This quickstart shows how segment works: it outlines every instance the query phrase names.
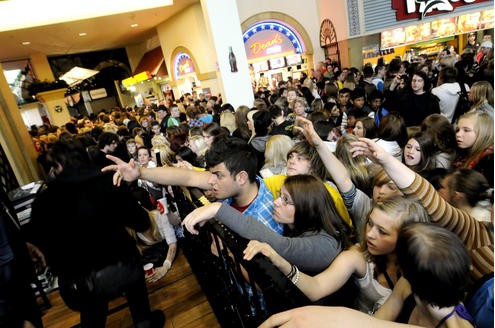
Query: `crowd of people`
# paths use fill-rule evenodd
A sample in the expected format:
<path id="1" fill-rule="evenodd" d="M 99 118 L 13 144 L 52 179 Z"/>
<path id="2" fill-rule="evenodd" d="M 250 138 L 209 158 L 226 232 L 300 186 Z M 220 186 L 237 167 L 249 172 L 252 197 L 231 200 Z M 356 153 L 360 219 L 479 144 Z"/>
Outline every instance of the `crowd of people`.
<path id="1" fill-rule="evenodd" d="M 94 115 L 77 117 L 60 127 L 33 127 L 30 132 L 48 181 L 48 189 L 39 196 L 33 208 L 30 239 L 46 256 L 47 262 L 61 278 L 61 294 L 68 306 L 81 312 L 81 327 L 104 327 L 107 301 L 120 292 L 126 292 L 135 324 L 152 327 L 163 325 L 163 318 L 149 308 L 140 258 L 144 252 L 137 244 L 167 243 L 151 281 L 162 278 L 172 266 L 177 240 L 172 226 L 181 222 L 190 233 L 198 233 L 198 223 L 216 218 L 250 241 L 244 255 L 247 261 L 260 253 L 268 257 L 312 301 L 335 293 L 347 283 L 355 284 L 358 291 L 350 307 L 309 307 L 274 315 L 262 326 L 269 327 L 292 321 L 299 326 L 336 326 L 348 320 L 362 327 L 374 320 L 387 326 L 393 321 L 428 327 L 446 327 L 450 325 L 493 327 L 493 287 L 491 296 L 474 294 L 493 282 L 493 44 L 484 41 L 477 54 L 469 47 L 459 56 L 447 48 L 433 62 L 422 56 L 413 63 L 396 58 L 386 64 L 380 59 L 375 67 L 366 64 L 362 69 L 339 67 L 329 60 L 319 63 L 310 76 L 278 82 L 275 89 L 255 88 L 255 103 L 235 109 L 220 98 L 187 93 L 176 102 L 132 108 L 117 108 Z M 172 186 L 200 187 L 211 202 L 176 221 Z M 466 90 L 470 108 L 460 109 L 462 89 Z M 108 277 L 120 269 L 128 273 L 110 281 Z M 64 209 L 53 214 L 53 204 Z M 83 285 L 90 277 L 94 288 Z"/>

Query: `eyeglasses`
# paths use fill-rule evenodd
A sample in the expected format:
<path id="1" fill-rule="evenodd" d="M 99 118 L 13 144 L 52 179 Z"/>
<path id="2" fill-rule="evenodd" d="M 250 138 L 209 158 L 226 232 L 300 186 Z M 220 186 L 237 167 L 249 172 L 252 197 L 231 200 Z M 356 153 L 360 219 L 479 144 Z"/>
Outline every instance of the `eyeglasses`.
<path id="1" fill-rule="evenodd" d="M 280 193 L 280 191 L 277 191 L 276 194 L 276 199 L 280 198 L 284 206 L 290 205 L 294 205 L 294 204 L 290 199 L 289 201 L 288 197 Z"/>

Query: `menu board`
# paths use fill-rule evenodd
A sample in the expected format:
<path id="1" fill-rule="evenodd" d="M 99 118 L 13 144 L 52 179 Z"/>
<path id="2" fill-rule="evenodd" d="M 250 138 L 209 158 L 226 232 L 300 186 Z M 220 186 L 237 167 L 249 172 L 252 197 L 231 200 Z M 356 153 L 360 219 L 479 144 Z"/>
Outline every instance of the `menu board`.
<path id="1" fill-rule="evenodd" d="M 438 20 L 431 22 L 431 38 L 444 37 L 456 34 L 456 30 L 455 17 L 450 18 Z"/>
<path id="2" fill-rule="evenodd" d="M 398 28 L 391 30 L 382 32 L 381 35 L 381 48 L 386 48 L 403 44 L 405 43 L 405 38 L 406 34 L 404 28 Z"/>
<path id="3" fill-rule="evenodd" d="M 381 49 L 420 42 L 430 40 L 436 38 L 451 36 L 457 34 L 461 34 L 482 29 L 494 28 L 494 9 L 472 13 L 450 18 L 437 20 L 417 25 L 413 25 L 402 28 L 398 28 L 391 30 L 385 31 L 381 33 Z"/>
<path id="4" fill-rule="evenodd" d="M 300 54 L 293 54 L 295 55 L 290 55 L 286 56 L 286 61 L 288 66 L 298 65 L 302 63 L 302 58 Z"/>
<path id="5" fill-rule="evenodd" d="M 266 61 L 262 61 L 258 62 L 252 62 L 253 70 L 258 73 L 259 72 L 268 71 L 269 69 L 268 62 Z"/>
<path id="6" fill-rule="evenodd" d="M 458 18 L 457 25 L 457 29 L 458 33 L 465 33 L 478 30 L 480 26 L 480 22 L 481 14 L 480 12 L 475 12 L 477 13 L 472 13 L 459 16 Z"/>
<path id="7" fill-rule="evenodd" d="M 411 43 L 428 40 L 431 38 L 431 27 L 430 23 L 423 23 L 423 24 L 407 26 L 405 29 L 405 43 Z"/>
<path id="8" fill-rule="evenodd" d="M 274 69 L 284 67 L 285 65 L 285 59 L 284 57 L 280 57 L 280 58 L 269 59 L 270 69 Z"/>
<path id="9" fill-rule="evenodd" d="M 486 10 L 481 12 L 480 24 L 480 28 L 483 29 L 494 28 L 494 11 L 493 9 L 491 10 Z"/>

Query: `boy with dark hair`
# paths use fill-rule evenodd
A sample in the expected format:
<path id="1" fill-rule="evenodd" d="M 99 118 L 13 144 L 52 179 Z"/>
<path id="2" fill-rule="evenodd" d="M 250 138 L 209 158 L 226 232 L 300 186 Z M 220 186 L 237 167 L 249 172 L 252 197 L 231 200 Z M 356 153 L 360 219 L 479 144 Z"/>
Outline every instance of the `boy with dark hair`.
<path id="1" fill-rule="evenodd" d="M 269 133 L 271 135 L 275 135 L 279 134 L 286 135 L 292 138 L 292 134 L 293 122 L 287 120 L 285 115 L 285 111 L 277 105 L 273 105 L 268 108 L 271 117 L 272 123 L 273 121 L 272 127 Z"/>
<path id="2" fill-rule="evenodd" d="M 381 119 L 389 113 L 389 111 L 382 107 L 384 97 L 383 93 L 378 90 L 376 90 L 370 94 L 369 100 L 369 104 L 371 109 L 374 113 L 374 117 L 376 125 L 379 126 L 380 124 Z"/>
<path id="3" fill-rule="evenodd" d="M 347 88 L 343 88 L 338 91 L 338 97 L 337 104 L 339 109 L 342 116 L 341 127 L 341 131 L 344 135 L 347 128 L 347 116 L 346 112 L 352 105 L 350 101 L 351 97 L 351 90 Z"/>
<path id="4" fill-rule="evenodd" d="M 374 117 L 374 113 L 370 107 L 366 104 L 366 97 L 365 90 L 359 87 L 352 90 L 351 95 L 351 104 L 353 105 L 353 109 L 362 111 L 366 115 L 373 118 Z"/>
<path id="5" fill-rule="evenodd" d="M 133 161 L 126 163 L 114 156 L 108 158 L 119 165 L 119 173 L 121 170 L 127 181 L 133 181 L 139 178 L 164 185 L 178 185 L 198 188 L 210 191 L 211 195 L 220 200 L 224 200 L 242 213 L 253 216 L 279 234 L 283 233 L 283 225 L 273 220 L 273 193 L 267 187 L 263 180 L 256 176 L 257 170 L 257 161 L 256 156 L 246 142 L 236 138 L 226 138 L 213 143 L 206 155 L 206 163 L 209 171 L 197 171 L 172 167 L 159 167 L 151 169 L 141 168 Z M 118 165 L 111 165 L 103 170 L 116 170 Z"/>
<path id="6" fill-rule="evenodd" d="M 352 134 L 356 123 L 358 119 L 365 117 L 366 117 L 366 114 L 361 110 L 354 108 L 347 112 L 347 128 L 345 134 Z"/>

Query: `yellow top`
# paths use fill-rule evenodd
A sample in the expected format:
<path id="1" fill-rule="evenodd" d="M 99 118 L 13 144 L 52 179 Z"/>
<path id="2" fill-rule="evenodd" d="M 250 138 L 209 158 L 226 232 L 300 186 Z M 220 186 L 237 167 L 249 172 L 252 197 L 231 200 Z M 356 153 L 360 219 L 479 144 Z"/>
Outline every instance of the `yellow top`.
<path id="1" fill-rule="evenodd" d="M 338 190 L 325 183 L 324 184 L 328 191 L 335 204 L 337 210 L 341 217 L 352 227 L 352 222 L 350 218 L 349 214 L 342 198 Z M 283 175 L 275 175 L 263 179 L 267 187 L 273 195 L 274 199 L 276 198 L 276 193 L 279 192 L 287 176 Z"/>

